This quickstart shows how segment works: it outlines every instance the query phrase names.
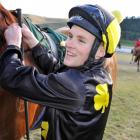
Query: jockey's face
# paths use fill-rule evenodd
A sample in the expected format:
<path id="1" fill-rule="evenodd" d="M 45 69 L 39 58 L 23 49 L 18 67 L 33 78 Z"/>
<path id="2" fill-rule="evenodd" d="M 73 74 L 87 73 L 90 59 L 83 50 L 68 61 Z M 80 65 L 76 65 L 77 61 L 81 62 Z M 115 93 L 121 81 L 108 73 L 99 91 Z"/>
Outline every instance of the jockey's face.
<path id="1" fill-rule="evenodd" d="M 82 28 L 78 26 L 74 25 L 73 25 L 71 29 L 70 28 L 69 37 L 66 42 L 66 54 L 64 59 L 64 63 L 66 66 L 73 67 L 77 67 L 83 65 L 87 60 L 91 50 L 93 43 L 95 39 L 95 35 L 94 37 L 93 35 Z"/>

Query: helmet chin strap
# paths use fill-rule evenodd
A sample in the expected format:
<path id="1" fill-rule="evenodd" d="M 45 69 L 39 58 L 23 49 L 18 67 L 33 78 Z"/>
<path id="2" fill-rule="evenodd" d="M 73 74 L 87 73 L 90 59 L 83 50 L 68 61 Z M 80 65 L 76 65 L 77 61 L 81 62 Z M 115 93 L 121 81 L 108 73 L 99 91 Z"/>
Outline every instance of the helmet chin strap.
<path id="1" fill-rule="evenodd" d="M 90 64 L 94 64 L 92 63 L 96 62 L 95 56 L 99 47 L 101 43 L 101 42 L 102 41 L 97 38 L 95 38 L 95 40 L 91 49 L 88 59 L 85 64 L 85 65 L 90 66 Z"/>
<path id="2" fill-rule="evenodd" d="M 93 66 L 97 65 L 98 63 L 102 63 L 104 60 L 102 56 L 100 59 L 95 59 L 95 56 L 99 47 L 101 43 L 101 40 L 97 38 L 96 38 L 91 49 L 89 56 L 87 60 L 83 66 L 82 65 L 83 69 L 88 69 L 92 67 Z"/>
<path id="3" fill-rule="evenodd" d="M 91 61 L 95 61 L 95 57 L 101 43 L 101 42 L 102 41 L 97 38 L 96 37 L 90 52 L 89 59 L 91 59 Z"/>

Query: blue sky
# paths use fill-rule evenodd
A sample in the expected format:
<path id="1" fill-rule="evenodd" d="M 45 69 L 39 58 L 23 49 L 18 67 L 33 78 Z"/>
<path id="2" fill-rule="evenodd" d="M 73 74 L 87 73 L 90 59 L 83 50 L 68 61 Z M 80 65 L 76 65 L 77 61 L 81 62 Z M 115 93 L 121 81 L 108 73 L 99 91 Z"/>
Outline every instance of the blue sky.
<path id="1" fill-rule="evenodd" d="M 33 14 L 48 17 L 63 18 L 67 18 L 68 12 L 70 8 L 76 5 L 83 4 L 98 4 L 104 7 L 110 11 L 116 10 L 120 10 L 120 11 L 124 17 L 129 16 L 127 17 L 136 16 L 136 17 L 139 16 L 140 18 L 140 8 L 138 1 L 140 0 L 0 0 L 0 1 L 4 6 L 6 8 L 10 10 L 11 9 L 21 8 L 23 13 Z"/>

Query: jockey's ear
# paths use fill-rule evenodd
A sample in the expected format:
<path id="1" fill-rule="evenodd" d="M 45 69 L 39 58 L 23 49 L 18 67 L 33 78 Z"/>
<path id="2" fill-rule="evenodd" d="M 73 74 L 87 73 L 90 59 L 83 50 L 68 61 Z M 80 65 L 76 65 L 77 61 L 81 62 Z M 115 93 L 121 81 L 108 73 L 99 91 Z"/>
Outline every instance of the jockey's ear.
<path id="1" fill-rule="evenodd" d="M 100 58 L 105 56 L 105 50 L 103 46 L 103 43 L 101 43 L 99 47 L 95 56 L 95 59 L 100 59 Z"/>

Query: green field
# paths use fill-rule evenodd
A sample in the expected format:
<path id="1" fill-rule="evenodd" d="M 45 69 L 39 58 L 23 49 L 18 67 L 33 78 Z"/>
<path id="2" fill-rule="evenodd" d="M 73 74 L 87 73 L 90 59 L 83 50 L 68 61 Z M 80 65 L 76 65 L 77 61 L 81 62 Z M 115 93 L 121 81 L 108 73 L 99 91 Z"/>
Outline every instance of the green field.
<path id="1" fill-rule="evenodd" d="M 102 140 L 140 140 L 140 93 L 140 72 L 136 72 L 136 65 L 130 64 L 131 56 L 131 55 L 121 53 L 119 54 L 118 55 L 118 65 L 119 67 L 118 72 L 118 76 L 117 83 L 114 95 L 113 96 L 112 104 L 106 129 L 105 132 L 104 139 Z"/>

